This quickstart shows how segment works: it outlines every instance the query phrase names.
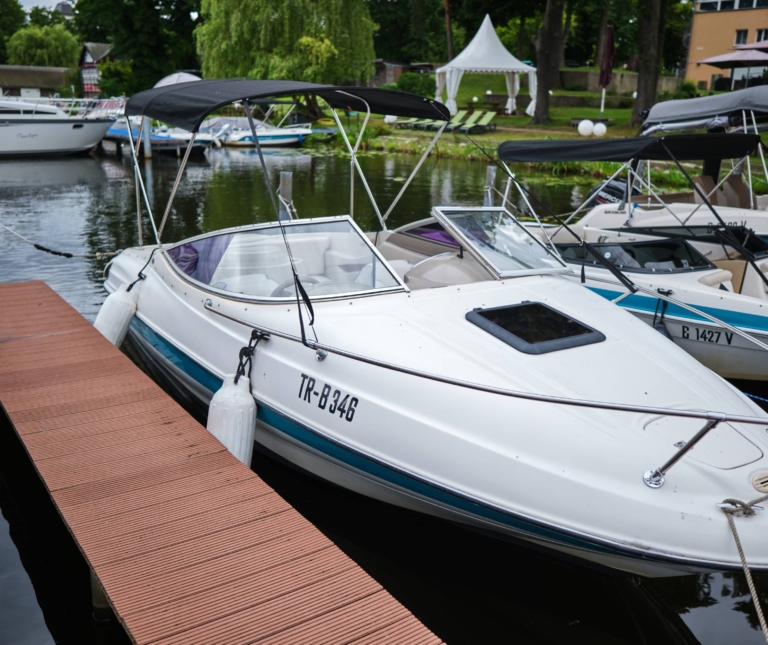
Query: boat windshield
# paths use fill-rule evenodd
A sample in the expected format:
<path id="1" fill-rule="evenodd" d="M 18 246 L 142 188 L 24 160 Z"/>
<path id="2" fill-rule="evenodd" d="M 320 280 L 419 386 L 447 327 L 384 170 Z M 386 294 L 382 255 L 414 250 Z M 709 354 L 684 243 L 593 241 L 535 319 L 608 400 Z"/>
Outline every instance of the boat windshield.
<path id="1" fill-rule="evenodd" d="M 180 271 L 194 280 L 219 290 L 260 298 L 295 298 L 295 287 L 288 253 L 279 224 L 274 223 L 245 230 L 227 231 L 182 242 L 168 250 L 168 254 Z M 286 222 L 283 226 L 299 279 L 311 298 L 403 288 L 401 284 L 364 236 L 348 217 L 339 219 L 311 222 Z"/>
<path id="2" fill-rule="evenodd" d="M 619 269 L 629 272 L 654 272 L 679 273 L 699 269 L 712 269 L 716 267 L 696 249 L 681 239 L 670 239 L 668 240 L 654 240 L 629 243 L 600 243 L 592 245 L 601 255 Z M 559 244 L 557 247 L 565 261 L 589 265 L 602 266 L 581 244 Z"/>
<path id="3" fill-rule="evenodd" d="M 467 250 L 484 265 L 499 277 L 504 277 L 569 271 L 563 262 L 548 250 L 519 222 L 509 212 L 502 208 L 435 208 L 434 212 L 436 219 L 442 223 L 458 244 Z"/>

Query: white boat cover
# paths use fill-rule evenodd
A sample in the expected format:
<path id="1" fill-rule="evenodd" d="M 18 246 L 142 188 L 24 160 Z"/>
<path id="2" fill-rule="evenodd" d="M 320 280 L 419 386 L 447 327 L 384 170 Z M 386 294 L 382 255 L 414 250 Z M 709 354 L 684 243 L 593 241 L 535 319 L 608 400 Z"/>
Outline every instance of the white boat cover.
<path id="1" fill-rule="evenodd" d="M 489 15 L 486 15 L 476 35 L 465 49 L 447 64 L 436 71 L 436 100 L 442 102 L 442 94 L 447 87 L 447 100 L 446 105 L 453 115 L 457 110 L 456 98 L 463 72 L 497 74 L 504 74 L 506 78 L 507 92 L 509 97 L 506 106 L 506 113 L 512 113 L 516 108 L 516 97 L 519 91 L 519 74 L 527 73 L 529 78 L 529 88 L 531 102 L 525 112 L 532 116 L 535 110 L 536 82 L 536 68 L 521 62 L 505 48 L 495 31 Z"/>

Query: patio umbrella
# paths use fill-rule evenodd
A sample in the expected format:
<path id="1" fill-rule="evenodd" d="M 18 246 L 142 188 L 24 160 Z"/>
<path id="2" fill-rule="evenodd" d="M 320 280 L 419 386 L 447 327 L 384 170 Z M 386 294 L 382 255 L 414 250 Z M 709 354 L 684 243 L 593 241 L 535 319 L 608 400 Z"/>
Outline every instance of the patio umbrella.
<path id="1" fill-rule="evenodd" d="M 606 90 L 606 88 L 610 85 L 612 78 L 613 61 L 615 52 L 614 31 L 614 27 L 610 25 L 606 27 L 599 79 L 599 85 L 602 89 L 601 110 L 601 119 L 603 118 Z"/>
<path id="2" fill-rule="evenodd" d="M 696 65 L 703 64 L 708 65 L 723 69 L 747 68 L 747 77 L 752 66 L 768 66 L 768 54 L 753 47 L 748 49 L 744 48 L 719 55 L 696 61 Z M 732 73 L 732 88 L 735 81 Z M 768 43 L 764 46 L 768 49 Z"/>

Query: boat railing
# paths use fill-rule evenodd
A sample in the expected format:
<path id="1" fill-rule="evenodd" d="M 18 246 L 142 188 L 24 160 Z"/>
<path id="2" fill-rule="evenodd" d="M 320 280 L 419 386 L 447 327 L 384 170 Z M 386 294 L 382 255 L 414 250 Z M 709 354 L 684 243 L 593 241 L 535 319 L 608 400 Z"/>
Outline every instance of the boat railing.
<path id="1" fill-rule="evenodd" d="M 660 416 L 666 416 L 704 420 L 705 424 L 689 441 L 684 443 L 662 466 L 645 471 L 642 476 L 646 485 L 652 488 L 660 488 L 665 482 L 665 475 L 682 457 L 722 422 L 744 423 L 753 425 L 768 426 L 768 419 L 764 418 L 732 414 L 724 412 L 655 407 L 630 404 L 577 399 L 531 392 L 525 392 L 467 381 L 448 376 L 436 374 L 374 358 L 368 357 L 322 343 L 265 327 L 224 312 L 214 306 L 211 299 L 205 299 L 204 308 L 213 313 L 249 328 L 263 340 L 267 340 L 272 336 L 303 344 L 315 351 L 317 360 L 322 361 L 332 354 L 397 372 L 434 381 L 482 392 L 514 398 L 568 406 Z"/>
<path id="2" fill-rule="evenodd" d="M 123 114 L 126 101 L 124 97 L 105 98 L 92 98 L 88 99 L 78 98 L 38 97 L 31 98 L 3 96 L 2 101 L 15 101 L 36 106 L 45 106 L 58 108 L 73 118 L 96 118 L 115 119 Z"/>

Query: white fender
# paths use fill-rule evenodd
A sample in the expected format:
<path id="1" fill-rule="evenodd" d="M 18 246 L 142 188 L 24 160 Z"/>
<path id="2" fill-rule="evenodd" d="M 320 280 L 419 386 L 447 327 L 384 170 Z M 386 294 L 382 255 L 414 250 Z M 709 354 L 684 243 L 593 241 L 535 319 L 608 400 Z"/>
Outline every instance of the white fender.
<path id="1" fill-rule="evenodd" d="M 135 286 L 129 293 L 127 284 L 123 284 L 113 293 L 107 297 L 100 309 L 93 326 L 114 345 L 119 348 L 124 339 L 137 308 L 137 290 Z"/>
<path id="2" fill-rule="evenodd" d="M 257 406 L 250 390 L 250 379 L 242 375 L 236 385 L 233 374 L 227 374 L 224 379 L 222 386 L 211 399 L 208 416 L 207 428 L 236 458 L 250 468 L 255 432 Z"/>

